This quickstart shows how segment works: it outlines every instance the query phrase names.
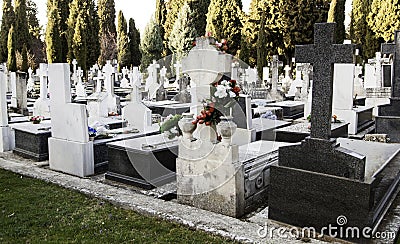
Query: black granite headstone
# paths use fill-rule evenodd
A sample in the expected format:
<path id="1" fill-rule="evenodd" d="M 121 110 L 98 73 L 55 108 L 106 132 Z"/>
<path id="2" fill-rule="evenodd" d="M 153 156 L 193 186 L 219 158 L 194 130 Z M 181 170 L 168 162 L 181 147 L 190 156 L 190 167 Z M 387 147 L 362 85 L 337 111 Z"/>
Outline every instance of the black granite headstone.
<path id="1" fill-rule="evenodd" d="M 396 30 L 394 34 L 394 43 L 388 44 L 382 44 L 381 48 L 382 54 L 388 54 L 393 55 L 393 68 L 391 80 L 392 94 L 389 105 L 383 105 L 378 107 L 378 116 L 376 116 L 376 132 L 383 134 L 388 134 L 391 142 L 400 142 L 400 132 L 399 128 L 400 124 L 400 30 Z"/>
<path id="2" fill-rule="evenodd" d="M 312 111 L 311 124 L 312 122 L 311 137 L 328 140 L 331 132 L 330 128 L 332 112 L 333 82 L 333 64 L 338 63 L 352 63 L 354 59 L 354 52 L 355 46 L 351 44 L 344 45 L 340 44 L 335 44 L 335 33 L 336 23 L 320 23 L 315 24 L 314 43 L 313 45 L 306 45 L 296 46 L 295 53 L 296 63 L 312 63 L 313 65 L 314 72 Z"/>

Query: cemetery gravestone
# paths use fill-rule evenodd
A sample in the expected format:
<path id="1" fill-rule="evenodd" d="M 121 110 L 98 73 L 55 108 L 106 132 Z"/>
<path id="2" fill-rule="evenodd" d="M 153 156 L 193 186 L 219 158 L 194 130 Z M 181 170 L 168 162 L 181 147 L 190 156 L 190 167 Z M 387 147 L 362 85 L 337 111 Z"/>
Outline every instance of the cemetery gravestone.
<path id="1" fill-rule="evenodd" d="M 157 71 L 160 67 L 160 65 L 154 60 L 152 65 L 151 63 L 147 69 L 148 73 L 148 77 L 146 80 L 145 90 L 148 92 L 148 100 L 151 100 L 155 98 L 156 96 L 156 92 L 159 87 Z"/>
<path id="2" fill-rule="evenodd" d="M 49 163 L 51 169 L 82 177 L 88 176 L 94 174 L 93 142 L 89 141 L 88 128 L 88 119 L 86 106 L 81 104 L 75 104 L 71 103 L 70 77 L 69 64 L 49 64 L 49 81 L 54 83 L 53 90 L 53 97 L 58 99 L 51 99 L 51 118 L 52 136 L 49 140 Z"/>
<path id="3" fill-rule="evenodd" d="M 382 44 L 382 53 L 389 53 L 393 54 L 394 58 L 393 63 L 393 70 L 391 78 L 392 84 L 391 96 L 389 105 L 382 105 L 378 107 L 378 112 L 379 116 L 376 117 L 376 132 L 380 134 L 388 134 L 391 142 L 400 142 L 400 77 L 400 31 L 395 31 L 393 44 Z"/>
<path id="4" fill-rule="evenodd" d="M 13 150 L 14 148 L 14 143 L 15 145 L 13 132 L 11 129 L 8 124 L 8 118 L 7 105 L 6 92 L 7 76 L 4 72 L 4 67 L 0 65 L 0 121 L 0 152 L 4 152 Z"/>
<path id="5" fill-rule="evenodd" d="M 283 97 L 281 93 L 278 89 L 279 73 L 279 67 L 283 66 L 283 64 L 279 59 L 278 55 L 274 55 L 271 64 L 272 77 L 271 82 L 271 87 L 270 94 L 272 99 L 279 102 L 279 101 L 283 101 Z"/>
<path id="6" fill-rule="evenodd" d="M 332 100 L 333 92 L 333 63 L 353 63 L 354 45 L 341 45 L 335 44 L 335 23 L 315 24 L 314 45 L 296 46 L 295 54 L 296 61 L 300 63 L 312 63 L 314 70 L 314 82 L 311 121 L 311 136 L 299 145 L 279 148 L 279 165 L 271 167 L 271 189 L 269 214 L 270 218 L 299 226 L 326 226 L 327 222 L 337 219 L 336 212 L 327 213 L 318 211 L 319 200 L 325 198 L 324 191 L 315 190 L 322 195 L 307 198 L 303 198 L 291 192 L 301 184 L 293 179 L 309 179 L 308 186 L 319 185 L 316 181 L 321 179 L 320 174 L 326 174 L 333 178 L 343 178 L 363 182 L 365 175 L 365 156 L 344 149 L 336 145 L 335 141 L 330 139 L 331 133 Z M 304 177 L 294 178 L 293 175 L 304 171 Z M 309 206 L 306 210 L 302 206 Z"/>
<path id="7" fill-rule="evenodd" d="M 50 100 L 48 97 L 48 65 L 43 63 L 42 62 L 39 66 L 40 86 L 40 95 L 39 99 L 35 102 L 33 110 L 33 115 L 36 116 L 42 116 L 48 118 L 50 117 Z"/>
<path id="8" fill-rule="evenodd" d="M 122 70 L 122 78 L 120 86 L 122 88 L 131 88 L 129 81 L 126 77 L 128 75 L 128 71 L 129 71 L 125 66 Z"/>
<path id="9" fill-rule="evenodd" d="M 77 83 L 75 87 L 76 87 L 76 93 L 77 97 L 81 98 L 85 98 L 87 96 L 86 91 L 85 85 L 83 84 L 82 79 L 83 75 L 83 70 L 79 67 L 77 71 L 76 77 L 77 79 Z"/>
<path id="10" fill-rule="evenodd" d="M 108 113 L 119 113 L 120 111 L 120 98 L 114 94 L 114 86 L 115 68 L 112 66 L 111 61 L 107 61 L 106 65 L 103 67 L 103 71 L 105 75 L 105 86 L 107 94 L 106 99 L 107 104 L 108 108 Z"/>

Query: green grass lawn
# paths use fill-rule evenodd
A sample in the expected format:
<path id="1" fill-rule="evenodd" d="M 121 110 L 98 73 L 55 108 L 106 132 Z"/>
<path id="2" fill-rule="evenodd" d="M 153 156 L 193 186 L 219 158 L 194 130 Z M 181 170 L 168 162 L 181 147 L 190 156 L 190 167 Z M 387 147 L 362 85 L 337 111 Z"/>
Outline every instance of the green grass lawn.
<path id="1" fill-rule="evenodd" d="M 193 231 L 185 227 L 154 218 L 142 216 L 130 210 L 126 210 L 99 199 L 91 198 L 79 193 L 48 183 L 0 170 L 0 243 L 29 243 L 56 242 L 119 243 L 123 242 L 150 243 L 229 243 L 225 239 L 199 231 Z"/>

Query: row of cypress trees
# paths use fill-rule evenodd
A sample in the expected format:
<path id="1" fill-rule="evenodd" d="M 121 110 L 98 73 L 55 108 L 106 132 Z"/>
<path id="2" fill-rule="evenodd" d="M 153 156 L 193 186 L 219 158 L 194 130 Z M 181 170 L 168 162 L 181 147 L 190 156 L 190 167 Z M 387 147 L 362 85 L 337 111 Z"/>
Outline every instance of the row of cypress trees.
<path id="1" fill-rule="evenodd" d="M 73 59 L 77 60 L 79 66 L 86 70 L 97 63 L 104 65 L 107 60 L 118 59 L 119 67 L 130 66 L 139 66 L 141 53 L 139 52 L 140 35 L 133 19 L 129 19 L 129 30 L 128 23 L 121 11 L 118 15 L 118 29 L 115 23 L 116 16 L 114 0 L 98 0 L 96 5 L 95 0 L 48 0 L 47 5 L 47 13 L 48 20 L 46 32 L 46 44 L 47 58 L 49 63 L 56 62 L 67 62 L 71 63 Z"/>
<path id="2" fill-rule="evenodd" d="M 7 66 L 10 71 L 15 71 L 19 70 L 24 71 L 28 70 L 29 61 L 31 64 L 35 61 L 34 58 L 40 59 L 42 55 L 40 52 L 43 46 L 40 40 L 40 29 L 37 17 L 37 8 L 35 4 L 32 0 L 15 0 L 13 5 L 12 0 L 3 0 L 3 8 L 2 23 L 0 31 L 0 62 L 7 62 Z"/>
<path id="3" fill-rule="evenodd" d="M 361 45 L 362 49 L 362 56 L 364 60 L 375 56 L 375 52 L 379 51 L 379 47 L 380 43 L 393 41 L 394 36 L 393 35 L 394 31 L 400 29 L 400 4 L 399 0 L 353 0 L 352 4 L 352 8 L 350 30 L 350 37 L 353 42 Z"/>
<path id="4" fill-rule="evenodd" d="M 142 64 L 146 67 L 153 59 L 157 59 L 175 52 L 180 57 L 192 47 L 192 43 L 195 37 L 204 35 L 209 32 L 218 40 L 226 39 L 228 48 L 227 52 L 238 57 L 253 66 L 263 67 L 270 56 L 278 53 L 288 60 L 293 56 L 295 44 L 311 43 L 313 36 L 313 23 L 327 21 L 330 0 L 317 1 L 309 0 L 252 0 L 249 14 L 242 12 L 242 0 L 157 0 L 157 8 L 155 12 L 155 17 L 151 20 L 146 28 L 141 44 L 143 53 Z"/>

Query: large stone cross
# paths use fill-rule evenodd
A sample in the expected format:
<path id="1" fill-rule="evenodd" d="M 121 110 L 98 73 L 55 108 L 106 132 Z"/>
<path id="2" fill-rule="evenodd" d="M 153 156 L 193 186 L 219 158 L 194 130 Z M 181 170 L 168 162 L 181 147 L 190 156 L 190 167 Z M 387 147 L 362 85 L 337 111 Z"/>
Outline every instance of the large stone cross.
<path id="1" fill-rule="evenodd" d="M 336 23 L 315 23 L 314 38 L 314 44 L 310 45 L 300 45 L 295 47 L 295 57 L 297 63 L 313 63 L 314 75 L 312 96 L 313 100 L 312 102 L 311 131 L 311 138 L 316 138 L 325 140 L 329 140 L 331 133 L 332 100 L 333 94 L 333 68 L 335 63 L 352 63 L 354 59 L 354 55 L 355 45 L 349 44 L 336 44 L 335 40 L 336 30 Z"/>
<path id="2" fill-rule="evenodd" d="M 393 66 L 392 87 L 392 98 L 400 98 L 400 30 L 396 30 L 394 36 L 394 43 L 388 44 L 382 44 L 381 49 L 383 50 L 381 50 L 383 54 L 392 54 L 394 55 Z"/>

